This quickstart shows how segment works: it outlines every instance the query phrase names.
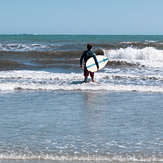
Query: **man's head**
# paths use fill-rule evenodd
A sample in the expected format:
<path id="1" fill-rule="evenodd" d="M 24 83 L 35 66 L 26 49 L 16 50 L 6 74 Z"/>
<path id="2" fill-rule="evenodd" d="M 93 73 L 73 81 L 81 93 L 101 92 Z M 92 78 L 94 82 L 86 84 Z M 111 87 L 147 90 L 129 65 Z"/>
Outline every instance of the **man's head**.
<path id="1" fill-rule="evenodd" d="M 92 49 L 92 43 L 88 43 L 90 44 L 87 44 L 87 49 L 90 50 Z"/>

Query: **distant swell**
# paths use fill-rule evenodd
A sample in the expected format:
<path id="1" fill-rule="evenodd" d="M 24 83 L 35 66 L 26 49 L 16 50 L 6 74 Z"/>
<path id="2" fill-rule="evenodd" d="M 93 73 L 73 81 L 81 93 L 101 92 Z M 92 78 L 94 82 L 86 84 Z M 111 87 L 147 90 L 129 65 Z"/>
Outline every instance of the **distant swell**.
<path id="1" fill-rule="evenodd" d="M 7 51 L 0 51 L 0 58 L 4 58 L 3 57 L 7 58 L 24 59 L 35 59 L 52 58 L 58 58 L 58 57 L 62 59 L 62 57 L 70 57 L 68 58 L 75 57 L 80 57 L 83 51 L 84 50 L 75 50 L 73 51 L 48 51 L 50 52 L 46 51 L 26 51 L 28 52 L 24 51 L 23 52 Z M 95 49 L 97 50 L 93 50 L 95 51 L 97 55 L 104 55 L 104 53 L 102 49 Z"/>
<path id="2" fill-rule="evenodd" d="M 85 48 L 85 44 L 77 42 L 78 43 L 72 42 L 70 45 L 67 41 L 66 44 L 63 39 L 63 42 L 58 41 L 60 40 L 53 42 L 55 43 L 49 42 L 45 43 L 39 42 L 41 43 L 23 43 L 19 40 L 18 42 L 14 42 L 8 43 L 4 42 L 0 43 L 0 51 L 15 51 L 19 52 L 28 51 L 66 51 L 71 50 L 69 51 L 77 50 L 77 49 L 81 50 Z M 152 47 L 161 50 L 163 50 L 163 41 L 123 41 L 119 41 L 115 40 L 117 41 L 107 41 L 103 42 L 99 41 L 100 42 L 94 42 L 93 45 L 95 49 L 99 48 L 110 49 L 114 49 L 125 48 L 129 47 L 142 49 L 146 47 Z"/>

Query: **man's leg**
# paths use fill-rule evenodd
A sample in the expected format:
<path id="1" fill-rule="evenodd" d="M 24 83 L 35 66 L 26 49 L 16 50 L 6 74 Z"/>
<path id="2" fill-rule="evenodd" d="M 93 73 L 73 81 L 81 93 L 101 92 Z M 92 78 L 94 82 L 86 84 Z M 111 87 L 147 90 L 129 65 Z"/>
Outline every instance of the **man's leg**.
<path id="1" fill-rule="evenodd" d="M 85 76 L 84 82 L 86 83 L 88 78 L 88 76 Z"/>
<path id="2" fill-rule="evenodd" d="M 85 77 L 84 82 L 88 82 L 87 81 L 89 74 L 89 73 L 85 65 L 84 67 L 84 75 Z"/>
<path id="3" fill-rule="evenodd" d="M 94 72 L 90 72 L 90 75 L 92 79 L 92 82 L 95 82 L 94 76 Z"/>
<path id="4" fill-rule="evenodd" d="M 95 82 L 94 76 L 92 79 L 92 82 Z"/>

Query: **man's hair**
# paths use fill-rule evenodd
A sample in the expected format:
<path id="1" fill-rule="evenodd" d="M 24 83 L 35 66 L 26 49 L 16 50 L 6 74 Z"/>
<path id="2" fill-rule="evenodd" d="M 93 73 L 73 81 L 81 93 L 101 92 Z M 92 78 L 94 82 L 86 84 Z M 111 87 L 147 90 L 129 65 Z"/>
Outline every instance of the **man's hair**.
<path id="1" fill-rule="evenodd" d="M 87 44 L 87 49 L 90 50 L 92 49 L 92 43 L 88 43 L 90 44 Z"/>

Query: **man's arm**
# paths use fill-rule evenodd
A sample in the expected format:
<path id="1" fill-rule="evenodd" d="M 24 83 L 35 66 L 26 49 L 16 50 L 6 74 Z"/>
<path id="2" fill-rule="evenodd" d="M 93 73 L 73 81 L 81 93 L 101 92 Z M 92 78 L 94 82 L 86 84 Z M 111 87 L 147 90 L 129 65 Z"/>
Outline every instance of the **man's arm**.
<path id="1" fill-rule="evenodd" d="M 93 57 L 95 61 L 97 67 L 97 71 L 99 71 L 99 65 L 95 54 L 94 53 Z"/>

